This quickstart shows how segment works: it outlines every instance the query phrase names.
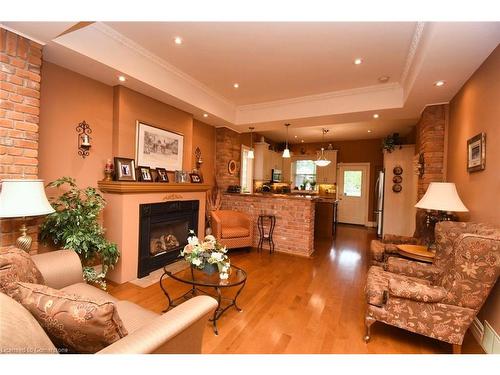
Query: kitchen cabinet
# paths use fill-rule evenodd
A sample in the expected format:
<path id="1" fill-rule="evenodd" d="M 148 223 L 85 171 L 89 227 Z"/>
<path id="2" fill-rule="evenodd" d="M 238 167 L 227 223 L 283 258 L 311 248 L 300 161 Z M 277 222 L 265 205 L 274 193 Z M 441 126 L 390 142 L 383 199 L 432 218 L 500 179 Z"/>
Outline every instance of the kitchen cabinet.
<path id="1" fill-rule="evenodd" d="M 324 167 L 316 167 L 316 180 L 318 184 L 335 184 L 337 180 L 337 150 L 325 150 L 324 153 L 326 158 L 332 162 L 329 165 Z"/>
<path id="2" fill-rule="evenodd" d="M 269 144 L 265 142 L 258 142 L 254 144 L 254 180 L 261 181 L 271 181 L 272 175 L 272 169 L 283 170 L 283 161 L 281 153 L 269 150 Z"/>

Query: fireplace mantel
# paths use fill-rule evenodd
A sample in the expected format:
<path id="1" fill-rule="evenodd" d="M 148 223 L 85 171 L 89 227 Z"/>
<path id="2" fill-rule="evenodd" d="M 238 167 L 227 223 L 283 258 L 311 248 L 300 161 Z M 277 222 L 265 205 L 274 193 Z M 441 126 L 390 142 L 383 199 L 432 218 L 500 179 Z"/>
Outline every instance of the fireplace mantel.
<path id="1" fill-rule="evenodd" d="M 207 191 L 212 187 L 208 184 L 186 183 L 176 183 L 142 182 L 114 181 L 98 181 L 98 189 L 105 193 L 118 194 L 156 193 L 183 192 L 202 192 Z"/>

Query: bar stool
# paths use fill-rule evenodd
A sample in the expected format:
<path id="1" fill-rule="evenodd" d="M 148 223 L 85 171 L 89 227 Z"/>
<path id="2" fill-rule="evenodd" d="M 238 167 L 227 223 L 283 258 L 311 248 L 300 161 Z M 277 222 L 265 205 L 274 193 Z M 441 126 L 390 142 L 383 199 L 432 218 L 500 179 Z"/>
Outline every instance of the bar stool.
<path id="1" fill-rule="evenodd" d="M 259 251 L 263 249 L 263 244 L 266 239 L 269 243 L 269 252 L 272 253 L 274 252 L 274 247 L 273 234 L 276 222 L 276 218 L 274 215 L 260 214 L 257 221 L 260 238 L 259 240 L 258 247 Z M 266 229 L 264 225 L 264 221 L 269 221 L 268 228 L 267 234 L 265 229 Z"/>

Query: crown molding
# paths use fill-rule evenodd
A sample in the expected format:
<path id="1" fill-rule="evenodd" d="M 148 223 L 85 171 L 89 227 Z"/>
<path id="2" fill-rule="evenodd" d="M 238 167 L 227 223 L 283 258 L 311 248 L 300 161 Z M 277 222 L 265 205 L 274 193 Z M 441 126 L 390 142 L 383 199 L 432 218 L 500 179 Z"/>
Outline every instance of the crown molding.
<path id="1" fill-rule="evenodd" d="M 217 93 L 205 85 L 153 53 L 132 40 L 128 38 L 111 27 L 101 22 L 95 22 L 92 26 L 101 33 L 111 38 L 125 47 L 137 53 L 170 72 L 176 75 L 198 89 L 202 91 L 206 94 L 215 98 L 230 106 L 234 107 L 234 103 L 233 103 L 223 96 Z"/>
<path id="2" fill-rule="evenodd" d="M 29 35 L 18 31 L 1 23 L 0 24 L 0 28 L 2 28 L 20 36 L 30 40 L 39 44 L 42 46 L 45 46 L 46 44 L 46 43 Z"/>
<path id="3" fill-rule="evenodd" d="M 400 84 L 397 82 L 392 83 L 382 84 L 351 89 L 335 91 L 305 96 L 265 102 L 253 104 L 237 106 L 236 110 L 241 112 L 248 111 L 265 109 L 285 105 L 301 103 L 305 103 L 331 99 L 341 97 L 357 95 L 378 92 L 382 92 L 396 90 L 401 88 Z"/>
<path id="4" fill-rule="evenodd" d="M 401 86 L 405 87 L 407 82 L 408 76 L 412 67 L 414 62 L 414 58 L 419 47 L 426 24 L 425 22 L 417 22 L 412 38 L 408 52 L 405 62 L 405 66 L 404 67 L 400 78 Z"/>

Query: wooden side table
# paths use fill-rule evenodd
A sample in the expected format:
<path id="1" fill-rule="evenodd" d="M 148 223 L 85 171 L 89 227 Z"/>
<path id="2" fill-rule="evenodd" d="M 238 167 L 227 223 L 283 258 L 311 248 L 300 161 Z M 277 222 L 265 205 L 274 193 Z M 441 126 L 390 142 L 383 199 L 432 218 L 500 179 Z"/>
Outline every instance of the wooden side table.
<path id="1" fill-rule="evenodd" d="M 403 245 L 397 245 L 398 253 L 403 256 L 409 258 L 420 261 L 425 262 L 431 263 L 434 261 L 435 253 L 428 250 L 426 246 L 401 244 Z"/>

